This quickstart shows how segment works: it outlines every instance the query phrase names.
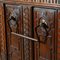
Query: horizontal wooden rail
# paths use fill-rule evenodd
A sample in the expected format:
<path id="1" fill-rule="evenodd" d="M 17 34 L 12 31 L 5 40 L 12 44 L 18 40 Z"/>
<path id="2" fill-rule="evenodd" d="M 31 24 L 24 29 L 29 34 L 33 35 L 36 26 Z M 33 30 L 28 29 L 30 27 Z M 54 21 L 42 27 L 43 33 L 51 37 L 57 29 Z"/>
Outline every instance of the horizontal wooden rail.
<path id="1" fill-rule="evenodd" d="M 0 1 L 0 3 L 10 4 L 21 5 L 19 4 L 23 5 L 27 5 L 36 6 L 43 6 L 52 7 L 56 8 L 54 7 L 59 8 L 60 8 L 60 4 L 47 3 L 35 2 L 22 1 Z"/>

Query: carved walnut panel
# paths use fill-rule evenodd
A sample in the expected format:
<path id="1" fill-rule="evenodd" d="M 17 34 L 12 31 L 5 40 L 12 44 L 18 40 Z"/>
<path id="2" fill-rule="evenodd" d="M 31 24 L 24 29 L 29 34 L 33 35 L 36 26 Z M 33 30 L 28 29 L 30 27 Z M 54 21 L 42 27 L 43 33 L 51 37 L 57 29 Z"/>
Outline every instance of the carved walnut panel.
<path id="1" fill-rule="evenodd" d="M 33 54 L 32 49 L 32 41 L 29 40 L 21 37 L 19 37 L 15 35 L 11 34 L 11 32 L 17 33 L 20 34 L 27 36 L 32 37 L 32 32 L 30 31 L 32 31 L 31 27 L 32 27 L 31 23 L 32 25 L 31 21 L 32 23 L 31 16 L 31 6 L 23 5 L 7 5 L 6 3 L 5 7 L 6 19 L 6 25 L 7 29 L 6 27 L 7 31 L 7 43 L 8 53 L 7 51 L 8 55 L 8 59 L 13 60 L 33 60 L 33 56 L 32 58 Z M 6 12 L 6 10 L 7 10 L 7 11 Z"/>
<path id="2" fill-rule="evenodd" d="M 29 6 L 27 5 L 12 5 L 6 4 L 5 7 L 5 19 L 6 23 L 7 39 L 7 53 L 8 53 L 7 55 L 9 60 L 55 60 L 56 58 L 56 27 L 57 13 L 57 9 L 43 8 L 33 7 L 33 11 L 32 8 L 29 4 Z M 26 37 L 34 37 L 34 39 L 37 39 L 37 42 L 34 42 L 28 39 L 24 38 L 20 37 L 22 36 L 15 35 L 18 34 L 20 35 L 20 34 Z M 12 34 L 12 32 L 16 33 L 16 34 Z"/>
<path id="3" fill-rule="evenodd" d="M 56 41 L 55 37 L 56 29 L 55 21 L 57 20 L 56 16 L 57 18 L 57 10 L 53 9 L 43 8 L 37 8 L 35 7 L 33 11 L 34 13 L 34 38 L 38 39 L 39 42 L 34 43 L 35 48 L 34 46 L 35 50 L 35 59 L 38 60 L 55 60 L 56 58 L 55 59 L 56 55 L 55 52 L 56 52 L 55 48 L 56 49 L 55 45 L 56 47 L 55 41 Z"/>
<path id="4" fill-rule="evenodd" d="M 18 37 L 18 36 L 11 34 L 11 32 L 20 33 L 22 34 L 22 27 L 21 26 L 22 26 L 22 6 L 20 6 L 18 5 L 17 7 L 16 5 L 6 5 L 5 8 L 6 9 L 5 12 L 6 13 L 6 26 L 7 26 L 7 49 L 8 49 L 8 52 L 7 52 L 8 53 L 8 58 L 9 60 L 23 60 L 23 39 L 21 37 Z M 7 10 L 7 11 L 6 10 Z"/>

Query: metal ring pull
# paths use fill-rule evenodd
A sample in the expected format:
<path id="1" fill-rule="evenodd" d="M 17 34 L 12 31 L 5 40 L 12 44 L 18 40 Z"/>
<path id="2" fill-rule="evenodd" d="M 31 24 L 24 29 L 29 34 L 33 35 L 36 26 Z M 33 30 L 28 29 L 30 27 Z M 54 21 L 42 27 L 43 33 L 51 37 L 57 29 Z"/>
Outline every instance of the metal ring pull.
<path id="1" fill-rule="evenodd" d="M 44 43 L 48 42 L 47 41 L 48 31 L 49 28 L 45 19 L 41 18 L 39 19 L 41 20 L 39 25 L 35 27 L 36 36 L 37 36 L 39 42 Z M 38 28 L 40 28 L 40 29 L 43 33 L 44 41 L 40 41 L 40 36 L 39 35 Z M 41 34 L 40 33 L 40 35 L 41 35 Z"/>
<path id="2" fill-rule="evenodd" d="M 17 32 L 17 26 L 18 22 L 16 21 L 18 21 L 19 13 L 19 9 L 14 9 L 10 15 L 8 22 L 8 24 L 10 28 L 11 32 Z"/>

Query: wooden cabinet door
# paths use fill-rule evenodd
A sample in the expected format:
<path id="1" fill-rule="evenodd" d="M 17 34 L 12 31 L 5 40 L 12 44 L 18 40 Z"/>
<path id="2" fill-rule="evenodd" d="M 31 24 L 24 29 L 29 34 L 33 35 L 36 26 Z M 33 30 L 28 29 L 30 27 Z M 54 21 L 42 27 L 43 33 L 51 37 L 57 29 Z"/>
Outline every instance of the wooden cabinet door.
<path id="1" fill-rule="evenodd" d="M 56 34 L 57 29 L 56 31 L 57 27 L 56 28 L 57 24 L 57 10 L 55 9 L 46 8 L 40 7 L 34 7 L 33 9 L 33 13 L 34 19 L 33 17 L 34 23 L 34 38 L 38 40 L 38 42 L 35 42 L 34 45 L 34 50 L 35 60 L 56 60 L 56 42 L 57 32 Z"/>
<path id="2" fill-rule="evenodd" d="M 56 42 L 57 34 L 56 30 L 57 32 L 57 26 L 56 28 L 57 24 L 57 9 L 53 9 L 52 7 L 52 9 L 48 8 L 37 7 L 33 7 L 33 8 L 29 5 L 16 5 L 10 4 L 12 5 L 7 4 L 6 3 L 4 7 L 5 11 L 5 15 L 6 27 L 7 43 L 7 55 L 9 60 L 56 60 Z M 37 40 L 36 42 L 31 40 L 32 39 L 28 39 L 25 37 L 30 37 L 35 39 Z M 20 36 L 23 35 L 23 37 Z"/>
<path id="3" fill-rule="evenodd" d="M 6 16 L 5 14 L 6 19 L 5 17 L 6 22 L 6 26 L 7 36 L 7 47 L 8 53 L 7 51 L 8 55 L 8 59 L 11 60 L 33 60 L 33 52 L 32 47 L 33 49 L 32 45 L 32 41 L 31 41 L 28 39 L 20 37 L 16 35 L 12 34 L 12 32 L 20 34 L 27 36 L 32 37 L 32 33 L 31 32 L 32 30 L 31 29 L 32 25 L 31 20 L 32 22 L 31 17 L 31 6 L 23 5 L 10 5 L 6 4 L 5 7 L 5 12 Z"/>

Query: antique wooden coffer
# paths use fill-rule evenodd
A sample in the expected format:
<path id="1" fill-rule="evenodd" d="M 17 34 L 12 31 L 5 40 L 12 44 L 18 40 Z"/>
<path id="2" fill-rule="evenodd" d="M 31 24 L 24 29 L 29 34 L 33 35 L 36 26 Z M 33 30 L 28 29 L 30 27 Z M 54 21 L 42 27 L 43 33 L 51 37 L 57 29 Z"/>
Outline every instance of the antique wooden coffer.
<path id="1" fill-rule="evenodd" d="M 6 43 L 7 41 L 6 45 L 7 43 L 7 59 L 10 60 L 57 60 L 57 29 L 58 13 L 58 9 L 56 8 L 46 7 L 42 6 L 36 7 L 38 6 L 25 5 L 19 4 L 21 5 L 8 4 L 4 4 L 5 21 L 6 23 L 6 34 L 7 38 Z"/>

